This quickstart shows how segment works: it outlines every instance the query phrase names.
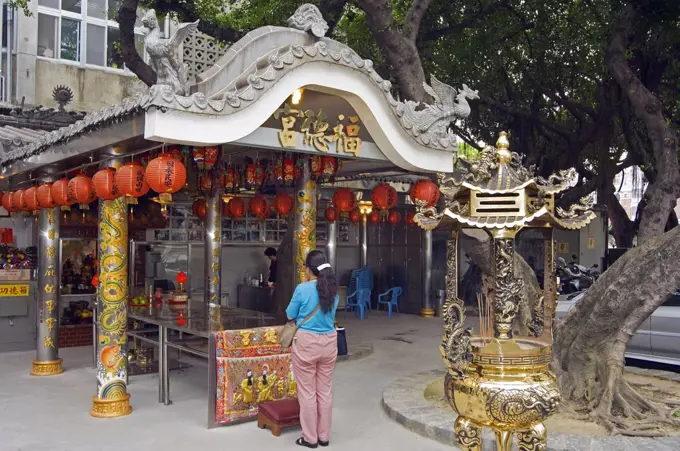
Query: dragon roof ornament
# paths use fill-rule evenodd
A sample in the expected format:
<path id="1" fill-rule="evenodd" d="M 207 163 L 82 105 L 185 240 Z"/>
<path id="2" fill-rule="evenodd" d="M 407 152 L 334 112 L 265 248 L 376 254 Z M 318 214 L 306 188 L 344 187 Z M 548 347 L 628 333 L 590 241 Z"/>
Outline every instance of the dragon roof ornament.
<path id="1" fill-rule="evenodd" d="M 310 33 L 318 38 L 323 38 L 326 34 L 329 28 L 329 27 L 316 5 L 310 4 L 302 4 L 296 11 L 293 16 L 290 17 L 287 22 L 290 27 Z"/>

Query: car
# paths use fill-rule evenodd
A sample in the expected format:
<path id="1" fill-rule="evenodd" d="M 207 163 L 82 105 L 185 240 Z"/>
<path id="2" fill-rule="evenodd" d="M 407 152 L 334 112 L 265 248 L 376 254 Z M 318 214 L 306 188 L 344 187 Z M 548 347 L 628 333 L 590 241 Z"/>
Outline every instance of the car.
<path id="1" fill-rule="evenodd" d="M 626 358 L 680 366 L 680 291 L 677 291 L 647 319 L 643 322 L 628 344 Z M 560 295 L 558 299 L 556 314 L 557 318 L 563 318 L 578 301 L 584 297 L 585 291 L 576 293 Z"/>

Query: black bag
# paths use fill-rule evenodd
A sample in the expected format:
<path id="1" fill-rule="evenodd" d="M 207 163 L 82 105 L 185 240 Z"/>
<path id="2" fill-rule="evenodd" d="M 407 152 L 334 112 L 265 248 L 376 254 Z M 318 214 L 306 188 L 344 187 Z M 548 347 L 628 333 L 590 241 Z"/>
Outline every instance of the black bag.
<path id="1" fill-rule="evenodd" d="M 345 328 L 336 328 L 337 338 L 338 356 L 343 356 L 348 354 L 348 349 Z"/>

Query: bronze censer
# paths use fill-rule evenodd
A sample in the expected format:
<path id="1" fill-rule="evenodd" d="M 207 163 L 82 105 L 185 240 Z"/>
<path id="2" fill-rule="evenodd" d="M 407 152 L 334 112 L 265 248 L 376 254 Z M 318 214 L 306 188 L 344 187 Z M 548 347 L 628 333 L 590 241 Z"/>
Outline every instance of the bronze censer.
<path id="1" fill-rule="evenodd" d="M 543 423 L 559 406 L 560 396 L 555 375 L 550 371 L 552 331 L 557 295 L 554 262 L 553 228 L 578 229 L 587 225 L 596 215 L 591 211 L 592 200 L 586 197 L 567 211 L 554 206 L 554 196 L 570 187 L 575 177 L 574 170 L 562 171 L 545 179 L 533 176 L 533 170 L 522 167 L 520 155 L 510 151 L 506 132 L 501 132 L 495 148 L 487 148 L 474 157 L 458 157 L 454 174 L 439 174 L 439 187 L 445 201 L 445 209 L 440 214 L 435 207 L 418 204 L 415 221 L 425 230 L 450 226 L 453 232 L 447 243 L 446 301 L 444 308 L 445 329 L 440 349 L 448 371 L 445 381 L 446 398 L 458 417 L 455 423 L 455 436 L 460 447 L 467 451 L 482 451 L 482 427 L 492 428 L 496 436 L 498 451 L 511 451 L 513 438 L 516 434 L 520 451 L 547 450 L 547 431 Z M 474 336 L 470 328 L 465 329 L 465 307 L 458 295 L 458 238 L 463 228 L 484 231 L 489 237 L 493 281 L 487 281 L 488 327 Z M 524 281 L 515 275 L 516 236 L 524 229 L 538 229 L 543 239 L 544 288 L 538 299 L 525 299 Z M 514 333 L 513 328 L 520 306 L 531 305 L 531 324 L 524 337 Z"/>

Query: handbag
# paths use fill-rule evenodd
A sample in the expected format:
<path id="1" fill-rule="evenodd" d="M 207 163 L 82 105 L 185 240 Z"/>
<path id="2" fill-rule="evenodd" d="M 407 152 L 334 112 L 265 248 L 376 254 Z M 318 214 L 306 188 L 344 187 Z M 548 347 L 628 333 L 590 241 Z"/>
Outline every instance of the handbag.
<path id="1" fill-rule="evenodd" d="M 280 334 L 279 340 L 279 344 L 285 349 L 290 348 L 293 342 L 294 337 L 300 327 L 319 311 L 321 305 L 317 305 L 317 307 L 301 321 L 299 325 L 296 325 L 295 321 L 288 321 L 284 326 Z"/>
<path id="2" fill-rule="evenodd" d="M 337 336 L 337 340 L 338 356 L 344 356 L 348 354 L 348 349 L 346 336 L 346 332 L 345 328 L 336 328 Z"/>

